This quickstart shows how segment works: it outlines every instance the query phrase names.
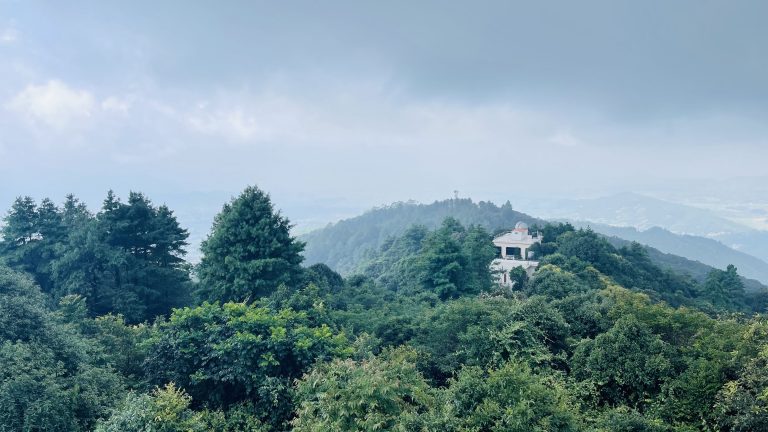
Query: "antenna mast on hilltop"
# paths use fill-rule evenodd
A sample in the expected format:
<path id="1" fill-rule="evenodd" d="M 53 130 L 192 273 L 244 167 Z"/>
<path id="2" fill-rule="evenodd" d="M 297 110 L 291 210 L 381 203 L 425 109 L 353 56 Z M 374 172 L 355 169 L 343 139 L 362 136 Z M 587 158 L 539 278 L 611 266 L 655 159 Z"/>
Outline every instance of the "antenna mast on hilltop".
<path id="1" fill-rule="evenodd" d="M 458 200 L 459 196 L 459 191 L 457 190 L 452 191 L 454 192 L 454 199 Z"/>

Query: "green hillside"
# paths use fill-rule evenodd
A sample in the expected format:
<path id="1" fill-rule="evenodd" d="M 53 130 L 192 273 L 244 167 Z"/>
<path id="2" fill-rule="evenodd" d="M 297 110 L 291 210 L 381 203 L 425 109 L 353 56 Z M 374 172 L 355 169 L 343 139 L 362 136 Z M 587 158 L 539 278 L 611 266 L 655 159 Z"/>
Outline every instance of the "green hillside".
<path id="1" fill-rule="evenodd" d="M 701 262 L 689 259 L 673 254 L 663 252 L 650 246 L 644 245 L 644 249 L 646 250 L 651 261 L 662 268 L 667 269 L 679 274 L 688 275 L 697 281 L 703 282 L 707 276 L 714 268 Z M 760 281 L 742 276 L 740 277 L 747 291 L 754 292 L 768 289 L 768 287 Z M 628 240 L 613 236 L 611 236 L 606 239 L 617 248 L 630 246 L 632 242 Z M 738 272 L 742 273 L 740 267 Z"/>
<path id="2" fill-rule="evenodd" d="M 356 262 L 355 274 L 345 278 L 324 264 L 301 266 L 304 244 L 290 235 L 290 222 L 273 207 L 270 196 L 254 186 L 223 205 L 203 246 L 201 263 L 193 268 L 183 259 L 186 234 L 169 209 L 133 192 L 125 202 L 110 192 L 97 214 L 90 213 L 73 196 L 60 206 L 49 200 L 17 199 L 0 230 L 0 432 L 549 432 L 549 431 L 768 431 L 768 291 L 748 289 L 733 265 L 692 276 L 671 269 L 687 267 L 686 261 L 674 261 L 636 243 L 612 239 L 567 224 L 542 224 L 543 244 L 534 246 L 540 265 L 533 275 L 510 270 L 512 287 L 499 287 L 489 267 L 496 254 L 491 231 L 483 225 L 503 226 L 505 219 L 541 222 L 512 211 L 511 207 L 455 201 L 466 219 L 481 215 L 483 223 L 465 224 L 455 218 L 413 220 L 437 224 L 432 228 L 410 222 L 399 235 L 390 235 Z M 392 231 L 409 220 L 400 211 L 424 211 L 431 219 L 446 211 L 451 202 L 380 210 L 393 216 L 391 224 L 376 211 L 366 215 Z M 385 231 L 375 225 L 368 232 Z"/>
<path id="3" fill-rule="evenodd" d="M 433 229 L 440 225 L 446 217 L 453 217 L 464 225 L 475 224 L 492 231 L 513 226 L 519 220 L 533 225 L 542 221 L 512 209 L 510 202 L 498 207 L 490 202 L 481 201 L 476 203 L 469 199 L 449 199 L 428 204 L 408 203 L 401 202 L 371 210 L 360 216 L 340 221 L 318 230 L 300 236 L 301 240 L 307 243 L 304 254 L 307 264 L 322 263 L 345 275 L 356 268 L 358 264 L 392 237 L 401 235 L 410 227 L 415 224 Z"/>
<path id="4" fill-rule="evenodd" d="M 420 225 L 433 230 L 447 217 L 451 217 L 465 225 L 478 225 L 491 232 L 512 228 L 519 220 L 532 225 L 543 226 L 544 221 L 513 209 L 509 203 L 500 206 L 487 202 L 474 202 L 470 199 L 449 199 L 428 204 L 400 203 L 373 209 L 357 217 L 344 220 L 301 236 L 300 240 L 307 242 L 304 254 L 306 264 L 324 263 L 342 274 L 350 274 L 360 269 L 361 265 L 372 258 L 383 245 L 406 232 L 412 225 Z M 710 254 L 718 264 L 716 268 L 724 269 L 730 264 L 735 265 L 743 276 L 742 265 L 745 265 L 750 278 L 742 278 L 749 290 L 759 290 L 765 287 L 762 282 L 752 279 L 766 270 L 758 259 L 733 250 L 713 240 L 690 236 L 679 236 L 665 231 L 661 233 L 654 230 L 644 234 L 630 229 L 611 229 L 599 224 L 595 230 L 616 238 L 615 243 L 620 246 L 625 245 L 630 241 L 637 241 L 646 246 L 651 260 L 656 264 L 702 281 L 713 268 L 696 259 L 704 254 Z M 685 255 L 668 253 L 670 249 L 691 254 Z M 663 252 L 652 246 L 664 246 Z"/>
<path id="5" fill-rule="evenodd" d="M 768 283 L 768 263 L 751 255 L 732 249 L 716 240 L 697 236 L 676 234 L 661 228 L 656 227 L 641 231 L 628 227 L 618 227 L 584 222 L 576 225 L 583 226 L 589 225 L 596 231 L 606 235 L 613 236 L 651 246 L 664 252 L 688 258 L 718 268 L 724 268 L 730 264 L 737 266 L 741 274 L 747 277 L 759 280 L 763 283 Z"/>

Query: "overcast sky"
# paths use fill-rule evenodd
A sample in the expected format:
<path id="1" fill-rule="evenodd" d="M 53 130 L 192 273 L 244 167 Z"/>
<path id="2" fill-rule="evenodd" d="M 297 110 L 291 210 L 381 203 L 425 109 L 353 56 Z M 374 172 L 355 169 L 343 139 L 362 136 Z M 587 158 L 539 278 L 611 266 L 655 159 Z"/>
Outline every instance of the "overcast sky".
<path id="1" fill-rule="evenodd" d="M 151 194 L 241 190 L 246 184 L 258 184 L 287 206 L 319 200 L 355 202 L 363 206 L 412 198 L 426 201 L 460 192 L 463 196 L 498 199 L 525 191 L 562 196 L 587 192 L 630 190 L 644 185 L 695 179 L 714 182 L 727 177 L 766 175 L 768 145 L 768 1 L 665 0 L 661 1 L 264 1 L 0 1 L 0 197 L 24 194 L 60 196 L 71 191 L 86 197 L 103 196 L 106 189 L 146 191 Z"/>

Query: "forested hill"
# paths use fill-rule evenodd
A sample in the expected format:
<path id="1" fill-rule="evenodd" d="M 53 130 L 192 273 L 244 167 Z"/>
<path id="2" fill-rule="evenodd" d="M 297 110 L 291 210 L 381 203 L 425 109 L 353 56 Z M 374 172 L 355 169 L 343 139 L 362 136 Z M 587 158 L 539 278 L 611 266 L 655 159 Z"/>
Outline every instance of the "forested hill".
<path id="1" fill-rule="evenodd" d="M 401 202 L 373 209 L 360 216 L 344 220 L 301 236 L 301 240 L 307 243 L 304 255 L 307 264 L 323 263 L 343 274 L 353 271 L 361 261 L 380 248 L 388 238 L 402 235 L 411 225 L 423 225 L 430 229 L 438 227 L 446 217 L 452 217 L 465 225 L 479 225 L 490 231 L 510 227 L 520 220 L 529 224 L 544 223 L 541 220 L 514 210 L 509 201 L 500 207 L 490 202 L 481 201 L 476 203 L 468 199 L 449 199 L 428 204 Z"/>
<path id="2" fill-rule="evenodd" d="M 677 255 L 663 252 L 653 247 L 645 245 L 644 246 L 650 260 L 656 265 L 664 269 L 670 270 L 675 273 L 688 275 L 698 282 L 704 282 L 713 269 L 713 267 L 706 264 Z M 742 276 L 739 276 L 747 292 L 754 292 L 767 290 L 768 288 L 760 281 Z M 608 242 L 617 248 L 632 246 L 633 241 L 613 236 L 606 236 Z"/>
<path id="3" fill-rule="evenodd" d="M 109 192 L 100 211 L 92 214 L 72 195 L 59 206 L 50 200 L 16 199 L 0 230 L 0 432 L 60 431 L 65 432 L 368 432 L 621 432 L 768 431 L 768 291 L 748 292 L 734 267 L 709 271 L 702 282 L 660 267 L 638 242 L 616 247 L 596 232 L 566 224 L 542 224 L 543 243 L 533 246 L 541 264 L 531 277 L 519 267 L 508 272 L 512 287 L 498 287 L 489 268 L 496 252 L 488 229 L 446 217 L 434 230 L 417 224 L 387 241 L 358 265 L 359 273 L 345 278 L 323 264 L 302 266 L 303 244 L 290 235 L 291 222 L 274 208 L 267 192 L 251 186 L 221 208 L 201 249 L 202 260 L 194 269 L 183 259 L 187 231 L 177 223 L 172 210 L 135 191 L 124 201 Z M 504 220 L 537 222 L 510 209 L 466 200 L 405 209 L 440 212 L 453 203 L 467 219 L 476 211 L 485 226 Z M 428 223 L 433 220 L 421 215 L 413 220 Z"/>
<path id="4" fill-rule="evenodd" d="M 614 236 L 631 241 L 636 241 L 642 244 L 652 246 L 664 252 L 685 257 L 718 268 L 724 268 L 730 264 L 734 264 L 745 277 L 753 278 L 768 284 L 768 263 L 752 255 L 731 248 L 716 240 L 697 236 L 676 234 L 664 229 L 656 227 L 641 231 L 631 227 L 619 227 L 587 222 L 573 222 L 577 226 L 589 226 L 597 232 L 610 236 Z"/>
<path id="5" fill-rule="evenodd" d="M 521 221 L 531 224 L 545 225 L 544 221 L 513 209 L 509 201 L 501 206 L 482 201 L 476 203 L 468 199 L 449 199 L 428 204 L 402 202 L 373 209 L 360 216 L 344 220 L 304 235 L 299 238 L 306 243 L 305 256 L 306 264 L 324 263 L 342 274 L 350 274 L 359 270 L 361 263 L 371 259 L 388 240 L 400 236 L 414 225 L 422 225 L 429 229 L 437 228 L 446 217 L 452 217 L 465 225 L 479 225 L 490 232 L 513 227 L 516 222 Z M 695 256 L 670 253 L 649 246 L 649 242 L 608 231 L 595 230 L 612 237 L 615 245 L 622 246 L 636 240 L 645 245 L 650 258 L 656 265 L 689 275 L 701 282 L 714 267 L 698 261 Z M 764 284 L 756 280 L 743 278 L 744 285 L 751 291 L 765 288 Z M 738 253 L 716 242 L 703 239 L 711 251 L 713 243 L 721 246 L 724 250 L 732 252 L 738 258 Z M 715 266 L 722 269 L 733 263 L 741 272 L 743 261 L 729 262 Z M 747 271 L 748 277 L 756 277 L 755 273 Z M 714 252 L 724 253 L 720 248 Z"/>

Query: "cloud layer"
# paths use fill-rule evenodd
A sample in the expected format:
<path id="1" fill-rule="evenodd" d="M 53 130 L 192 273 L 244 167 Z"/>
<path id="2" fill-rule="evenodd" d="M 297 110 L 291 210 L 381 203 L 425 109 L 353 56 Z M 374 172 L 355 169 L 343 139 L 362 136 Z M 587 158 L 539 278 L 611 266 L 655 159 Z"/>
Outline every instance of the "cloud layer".
<path id="1" fill-rule="evenodd" d="M 51 80 L 46 83 L 38 85 L 30 84 L 13 97 L 7 105 L 8 108 L 27 120 L 34 123 L 38 122 L 57 129 L 76 128 L 80 126 L 92 116 L 97 105 L 92 94 L 85 90 L 75 89 L 58 80 Z"/>
<path id="2" fill-rule="evenodd" d="M 254 181 L 284 196 L 353 197 L 372 203 L 411 198 L 428 199 L 448 195 L 455 189 L 486 199 L 525 193 L 574 194 L 683 179 L 714 181 L 727 176 L 763 174 L 768 155 L 766 115 L 768 110 L 768 58 L 762 54 L 768 30 L 761 21 L 768 11 L 765 2 L 700 1 L 621 3 L 591 0 L 583 2 L 341 2 L 323 3 L 228 2 L 214 8 L 202 3 L 174 2 L 91 3 L 85 5 L 0 1 L 0 78 L 0 181 L 16 192 L 58 194 L 56 189 L 124 188 L 234 191 Z"/>

